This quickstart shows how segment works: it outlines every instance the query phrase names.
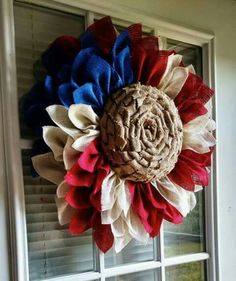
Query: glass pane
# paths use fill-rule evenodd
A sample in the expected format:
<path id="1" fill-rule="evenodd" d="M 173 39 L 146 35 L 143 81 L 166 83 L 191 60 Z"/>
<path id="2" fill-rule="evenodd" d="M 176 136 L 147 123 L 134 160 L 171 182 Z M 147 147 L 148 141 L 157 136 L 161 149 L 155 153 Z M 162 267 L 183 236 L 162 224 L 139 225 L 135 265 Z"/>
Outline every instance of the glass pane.
<path id="1" fill-rule="evenodd" d="M 157 281 L 159 280 L 157 276 L 158 274 L 158 272 L 153 270 L 148 270 L 150 271 L 146 271 L 135 273 L 119 276 L 108 278 L 106 278 L 106 281 Z"/>
<path id="2" fill-rule="evenodd" d="M 164 223 L 165 252 L 166 257 L 171 256 L 200 252 L 205 250 L 205 246 L 204 227 L 205 223 L 204 219 L 205 215 L 204 210 L 204 192 L 200 191 L 196 195 L 198 203 L 194 210 L 184 219 L 184 223 L 181 225 L 174 225 L 167 222 Z M 185 65 L 193 65 L 197 74 L 200 76 L 202 75 L 202 51 L 201 47 L 196 46 L 171 39 L 167 39 L 167 48 L 170 50 L 174 50 L 178 53 L 183 55 L 183 61 Z"/>
<path id="3" fill-rule="evenodd" d="M 193 263 L 189 263 L 175 266 L 167 267 L 166 270 L 166 281 L 206 281 L 205 266 L 205 262 L 195 262 Z"/>
<path id="4" fill-rule="evenodd" d="M 28 244 L 29 270 L 30 280 L 43 280 L 50 277 L 65 275 L 93 270 L 93 247 L 91 233 L 87 232 L 80 236 L 73 236 L 69 234 L 65 227 L 60 226 L 58 222 L 56 205 L 54 199 L 57 187 L 49 182 L 39 178 L 33 178 L 31 175 L 30 160 L 30 149 L 21 150 L 23 163 L 25 200 Z M 19 101 L 29 91 L 36 81 L 44 79 L 45 71 L 42 66 L 40 59 L 42 53 L 54 39 L 62 35 L 72 35 L 78 37 L 84 30 L 84 18 L 82 17 L 47 9 L 29 5 L 20 5 L 16 4 L 14 8 L 16 41 L 16 55 Z M 21 121 L 21 137 L 24 138 L 32 139 L 33 134 L 30 130 L 25 128 Z"/>
<path id="5" fill-rule="evenodd" d="M 189 44 L 174 40 L 170 39 L 167 39 L 167 49 L 172 50 L 174 50 L 179 54 L 183 55 L 183 61 L 185 66 L 187 66 L 191 64 L 194 66 L 196 73 L 200 76 L 202 76 L 202 49 L 201 47 Z"/>
<path id="6" fill-rule="evenodd" d="M 54 10 L 28 5 L 24 5 L 16 4 L 14 7 L 15 31 L 16 57 L 18 90 L 19 104 L 21 108 L 23 97 L 31 88 L 36 82 L 41 80 L 45 77 L 46 72 L 41 62 L 41 53 L 46 50 L 50 43 L 58 37 L 64 35 L 70 35 L 78 37 L 83 33 L 85 28 L 84 23 L 84 18 L 82 17 L 60 12 Z M 32 138 L 35 134 L 21 122 L 21 138 Z"/>
<path id="7" fill-rule="evenodd" d="M 93 252 L 91 231 L 83 234 L 84 235 L 76 236 L 70 235 L 66 229 L 59 225 L 57 217 L 57 209 L 54 199 L 56 190 L 56 186 L 45 180 L 37 178 L 32 178 L 30 174 L 30 163 L 29 150 L 22 150 L 22 154 L 24 173 L 25 194 L 26 214 L 27 231 L 28 241 L 29 270 L 30 276 L 30 280 L 41 280 L 50 277 L 67 274 L 89 271 L 93 270 Z"/>
<path id="8" fill-rule="evenodd" d="M 119 253 L 117 255 L 113 247 L 105 256 L 105 266 L 107 267 L 111 267 L 122 264 L 133 263 L 147 261 L 152 260 L 154 259 L 153 242 L 155 241 L 150 239 L 147 245 L 140 244 L 140 243 L 134 240 L 133 240 Z"/>
<path id="9" fill-rule="evenodd" d="M 204 193 L 205 192 L 201 191 L 195 194 L 198 202 L 194 210 L 184 219 L 184 223 L 180 225 L 176 225 L 166 222 L 164 224 L 164 234 L 165 256 L 167 257 L 180 255 L 192 253 L 201 252 L 205 250 L 205 231 L 204 227 L 205 223 L 204 218 Z"/>

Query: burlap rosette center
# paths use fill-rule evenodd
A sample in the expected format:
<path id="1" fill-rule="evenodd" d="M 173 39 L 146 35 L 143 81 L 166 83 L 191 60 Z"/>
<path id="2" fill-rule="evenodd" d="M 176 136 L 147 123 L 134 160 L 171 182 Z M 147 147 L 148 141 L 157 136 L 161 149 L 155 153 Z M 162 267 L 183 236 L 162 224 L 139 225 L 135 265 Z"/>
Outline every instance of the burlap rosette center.
<path id="1" fill-rule="evenodd" d="M 101 128 L 101 138 L 103 151 L 109 160 L 113 170 L 122 178 L 127 180 L 147 182 L 164 177 L 173 169 L 182 147 L 183 133 L 182 123 L 174 103 L 166 94 L 154 87 L 142 85 L 139 82 L 122 89 L 110 96 L 106 104 L 103 115 L 100 122 Z"/>

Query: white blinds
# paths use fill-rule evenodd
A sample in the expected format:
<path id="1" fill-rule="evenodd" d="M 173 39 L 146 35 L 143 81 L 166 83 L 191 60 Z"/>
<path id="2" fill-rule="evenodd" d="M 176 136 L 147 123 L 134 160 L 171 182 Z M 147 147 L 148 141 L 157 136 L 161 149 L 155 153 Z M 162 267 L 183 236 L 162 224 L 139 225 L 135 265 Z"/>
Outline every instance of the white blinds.
<path id="1" fill-rule="evenodd" d="M 30 163 L 29 150 L 22 150 L 22 155 L 24 171 L 25 197 L 28 240 L 29 263 L 30 277 L 31 280 L 43 279 L 50 276 L 65 274 L 76 272 L 89 271 L 93 269 L 93 257 L 91 237 L 90 233 L 87 233 L 82 236 L 76 237 L 72 236 L 64 229 L 59 225 L 57 217 L 57 211 L 54 200 L 56 186 L 41 179 L 32 179 L 29 166 Z"/>
<path id="2" fill-rule="evenodd" d="M 56 206 L 54 201 L 56 186 L 40 178 L 35 179 L 31 177 L 30 166 L 30 149 L 22 149 L 22 155 L 25 190 L 26 216 L 27 225 L 30 280 L 40 280 L 57 275 L 88 271 L 93 270 L 93 249 L 91 235 L 89 232 L 79 237 L 72 236 L 64 229 L 58 223 Z M 17 5 L 14 9 L 15 17 L 16 49 L 18 84 L 18 94 L 20 99 L 32 86 L 35 82 L 35 74 L 39 78 L 44 72 L 39 63 L 40 55 L 56 37 L 64 34 L 78 36 L 84 31 L 84 18 L 35 7 Z M 24 130 L 22 133 L 23 138 L 27 138 L 30 134 Z"/>

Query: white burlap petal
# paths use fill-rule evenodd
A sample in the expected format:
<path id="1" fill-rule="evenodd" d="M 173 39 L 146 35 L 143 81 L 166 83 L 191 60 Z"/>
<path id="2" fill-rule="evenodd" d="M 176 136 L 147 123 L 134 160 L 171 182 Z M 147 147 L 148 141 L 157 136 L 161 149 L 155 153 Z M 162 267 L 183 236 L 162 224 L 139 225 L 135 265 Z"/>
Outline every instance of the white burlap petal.
<path id="1" fill-rule="evenodd" d="M 62 225 L 70 223 L 73 215 L 75 211 L 65 200 L 65 197 L 68 191 L 69 191 L 69 187 L 67 183 L 64 181 L 62 181 L 59 185 L 57 189 L 57 191 L 55 201 L 57 206 L 58 212 L 58 219 L 60 224 Z"/>
<path id="2" fill-rule="evenodd" d="M 63 153 L 64 147 L 67 141 L 67 134 L 64 133 L 60 128 L 52 126 L 44 126 L 43 129 L 43 137 L 45 142 L 49 147 L 52 151 L 54 155 L 55 160 L 58 161 L 63 161 Z"/>
<path id="3" fill-rule="evenodd" d="M 121 215 L 115 222 L 111 224 L 112 234 L 113 232 L 114 240 L 115 250 L 117 253 L 121 251 L 130 241 L 133 238 L 138 241 L 145 245 L 148 241 L 149 240 L 149 236 L 137 215 L 133 212 L 131 208 L 127 216 Z"/>
<path id="4" fill-rule="evenodd" d="M 111 209 L 107 210 L 101 212 L 101 216 L 102 224 L 111 224 L 115 222 L 115 221 L 121 217 L 122 211 L 122 210 L 119 205 L 117 201 L 116 201 Z"/>
<path id="5" fill-rule="evenodd" d="M 174 99 L 178 94 L 181 90 L 186 81 L 189 74 L 189 72 L 188 68 L 180 67 L 175 67 L 169 76 L 168 78 L 160 89 L 172 99 Z"/>
<path id="6" fill-rule="evenodd" d="M 70 106 L 68 114 L 71 121 L 74 125 L 79 130 L 79 134 L 77 138 L 73 144 L 73 148 L 79 151 L 84 151 L 85 147 L 96 138 L 98 137 L 100 133 L 99 126 L 99 118 L 93 110 L 91 106 L 89 105 L 80 104 L 76 105 L 72 105 Z"/>
<path id="7" fill-rule="evenodd" d="M 197 185 L 195 185 L 194 193 L 195 191 L 195 193 L 201 191 L 203 188 L 203 186 Z"/>
<path id="8" fill-rule="evenodd" d="M 196 74 L 195 70 L 193 66 L 194 65 L 190 65 L 186 67 L 188 69 L 189 73 Z"/>
<path id="9" fill-rule="evenodd" d="M 52 120 L 68 135 L 74 140 L 72 146 L 75 150 L 80 151 L 84 151 L 85 147 L 96 138 L 100 135 L 99 124 L 99 118 L 94 112 L 91 106 L 87 105 L 80 104 L 76 105 L 71 105 L 68 111 L 64 106 L 58 105 L 53 105 L 46 108 Z"/>
<path id="10" fill-rule="evenodd" d="M 93 110 L 91 106 L 90 105 L 80 104 L 73 104 L 75 105 L 71 105 L 69 109 L 68 114 L 70 120 L 74 125 L 78 129 L 83 131 L 91 129 L 95 130 L 98 127 L 99 123 L 99 118 Z"/>
<path id="11" fill-rule="evenodd" d="M 153 184 L 153 185 L 166 200 L 168 202 L 178 210 L 184 217 L 194 208 L 196 204 L 196 200 L 194 192 L 191 192 L 184 189 L 171 181 L 170 181 L 168 177 L 166 177 L 162 179 L 151 183 Z"/>
<path id="12" fill-rule="evenodd" d="M 212 134 L 212 130 L 216 129 L 215 128 L 215 122 L 211 119 L 210 119 L 208 114 L 204 115 L 196 118 L 183 126 L 183 149 L 190 149 L 198 153 L 206 153 L 210 151 L 209 147 L 210 147 L 214 146 L 216 142 L 214 137 Z"/>
<path id="13" fill-rule="evenodd" d="M 126 181 L 119 178 L 115 172 L 111 171 L 108 176 L 104 180 L 102 186 L 101 199 L 102 213 L 101 211 L 102 223 L 105 224 L 111 224 L 111 228 L 113 233 L 116 253 L 120 251 L 127 245 L 129 241 L 133 238 L 145 244 L 148 240 L 149 235 L 145 230 L 139 218 L 133 211 L 131 207 L 130 195 Z"/>
<path id="14" fill-rule="evenodd" d="M 57 198 L 55 199 L 58 210 L 58 219 L 60 224 L 63 225 L 70 223 L 73 215 L 75 211 L 75 209 L 71 208 L 69 204 L 63 199 L 65 198 Z"/>
<path id="15" fill-rule="evenodd" d="M 125 217 L 128 216 L 128 211 L 129 213 L 131 203 L 130 200 L 130 195 L 128 187 L 125 183 L 123 185 L 122 183 L 117 191 L 117 202 L 120 207 L 121 208 L 123 212 Z"/>
<path id="16" fill-rule="evenodd" d="M 112 225 L 111 223 L 111 228 L 114 238 L 114 244 L 116 253 L 118 253 L 130 242 L 132 238 L 130 234 L 129 233 L 127 224 L 125 222 L 121 216 L 118 220 L 116 220 Z"/>
<path id="17" fill-rule="evenodd" d="M 146 231 L 138 216 L 133 212 L 132 208 L 131 207 L 126 217 L 125 218 L 126 223 L 128 226 L 129 232 L 132 237 L 138 241 L 144 244 L 147 244 L 149 238 L 149 234 Z"/>
<path id="18" fill-rule="evenodd" d="M 168 59 L 165 71 L 158 86 L 158 89 L 162 88 L 167 82 L 168 81 L 171 74 L 174 68 L 179 66 L 181 64 L 182 60 L 182 55 L 176 54 L 171 54 L 168 58 Z"/>
<path id="19" fill-rule="evenodd" d="M 86 132 L 82 132 L 74 142 L 72 146 L 75 150 L 80 151 L 84 151 L 84 150 L 88 145 L 90 143 L 99 136 L 100 132 L 99 130 L 92 130 L 90 129 Z"/>
<path id="20" fill-rule="evenodd" d="M 164 74 L 158 86 L 158 89 L 164 92 L 172 99 L 174 99 L 178 94 L 180 92 L 188 77 L 189 73 L 195 73 L 193 66 L 191 65 L 187 67 L 180 66 L 180 65 L 182 61 L 182 56 L 177 54 L 173 54 L 168 57 L 168 59 L 167 66 Z"/>
<path id="21" fill-rule="evenodd" d="M 111 209 L 114 205 L 117 199 L 118 192 L 121 186 L 121 189 L 124 184 L 125 184 L 125 181 L 119 178 L 114 171 L 110 171 L 110 172 L 106 178 L 104 179 L 102 184 L 101 201 L 102 211 L 105 211 Z M 130 204 L 129 202 L 127 209 L 128 207 L 129 209 Z"/>
<path id="22" fill-rule="evenodd" d="M 35 169 L 38 174 L 42 177 L 58 185 L 59 184 L 64 180 L 65 170 L 63 162 L 60 162 L 56 161 L 52 152 L 51 152 L 43 154 L 32 157 L 32 162 Z"/>
<path id="23" fill-rule="evenodd" d="M 68 170 L 72 167 L 78 158 L 79 154 L 79 152 L 72 147 L 72 145 L 74 141 L 71 137 L 68 137 L 68 138 L 63 151 L 63 158 L 65 169 Z"/>
<path id="24" fill-rule="evenodd" d="M 70 120 L 68 115 L 68 111 L 64 106 L 58 105 L 52 105 L 46 108 L 46 109 L 51 118 L 55 124 L 56 124 L 66 133 L 74 139 L 76 139 L 78 136 L 79 132 L 78 130 L 73 124 Z"/>
<path id="25" fill-rule="evenodd" d="M 59 198 L 64 198 L 69 190 L 69 187 L 67 183 L 65 182 L 67 181 L 63 181 L 58 185 L 57 190 L 56 196 Z"/>

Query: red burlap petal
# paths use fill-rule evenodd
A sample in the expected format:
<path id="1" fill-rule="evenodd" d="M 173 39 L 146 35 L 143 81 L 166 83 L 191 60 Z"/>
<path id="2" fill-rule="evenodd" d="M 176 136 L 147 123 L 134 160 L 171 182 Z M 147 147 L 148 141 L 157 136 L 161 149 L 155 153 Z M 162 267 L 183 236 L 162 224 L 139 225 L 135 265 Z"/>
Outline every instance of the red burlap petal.
<path id="1" fill-rule="evenodd" d="M 93 191 L 90 196 L 90 200 L 92 205 L 93 205 L 96 210 L 101 211 L 101 189 L 102 183 L 103 181 L 110 171 L 110 167 L 108 165 L 104 165 L 103 167 L 102 165 L 100 169 L 98 169 L 95 182 L 93 187 Z"/>
<path id="2" fill-rule="evenodd" d="M 161 224 L 163 219 L 165 219 L 176 224 L 181 223 L 182 221 L 182 217 L 180 213 L 162 197 L 158 191 L 150 183 L 128 182 L 129 191 L 130 191 L 132 207 L 139 217 L 144 226 L 144 227 L 151 237 L 155 236 L 159 233 Z"/>
<path id="3" fill-rule="evenodd" d="M 168 175 L 171 180 L 180 186 L 187 190 L 194 191 L 195 184 L 196 185 L 208 186 L 209 177 L 206 167 L 210 166 L 211 162 L 211 156 L 213 149 L 211 151 L 203 154 L 199 154 L 191 150 L 182 150 L 175 167 Z"/>
<path id="4" fill-rule="evenodd" d="M 100 152 L 99 141 L 95 140 L 80 154 L 78 159 L 71 169 L 67 173 L 65 177 L 66 182 L 70 185 L 70 188 L 65 199 L 71 207 L 76 209 L 76 213 L 73 217 L 68 230 L 73 234 L 78 234 L 92 227 L 94 232 L 93 235 L 98 247 L 105 253 L 113 244 L 113 234 L 112 236 L 110 225 L 102 225 L 100 216 L 101 206 L 101 188 L 103 181 L 110 171 L 110 167 L 106 162 Z"/>
<path id="5" fill-rule="evenodd" d="M 204 115 L 209 111 L 205 108 L 205 107 L 200 100 L 187 100 L 180 104 L 182 105 L 178 107 L 178 111 L 182 122 L 185 124 L 189 122 L 199 116 Z"/>
<path id="6" fill-rule="evenodd" d="M 70 186 L 69 190 L 66 195 L 65 200 L 72 208 L 79 209 L 86 209 L 91 207 L 90 199 L 90 195 L 91 193 L 90 189 L 86 187 L 78 187 Z"/>
<path id="7" fill-rule="evenodd" d="M 151 210 L 148 210 L 146 205 L 145 207 L 145 201 L 146 203 L 145 197 L 143 198 L 142 192 L 144 184 L 137 182 L 138 183 L 132 182 L 128 182 L 128 185 L 130 193 L 131 199 L 132 207 L 136 213 L 137 213 L 141 220 L 145 228 L 148 233 L 152 232 L 153 228 L 153 226 L 149 224 L 148 220 L 150 213 Z"/>
<path id="8" fill-rule="evenodd" d="M 77 210 L 75 214 L 73 215 L 72 220 L 69 226 L 69 232 L 74 235 L 82 233 L 87 230 L 91 227 L 91 218 L 93 213 L 93 209 L 92 208 L 88 208 L 90 209 Z"/>
<path id="9" fill-rule="evenodd" d="M 88 187 L 92 186 L 92 185 L 94 181 L 94 175 L 82 169 L 81 168 L 78 162 L 78 160 L 73 166 L 67 173 L 65 176 L 65 180 L 69 185 L 74 186 L 81 186 Z"/>
<path id="10" fill-rule="evenodd" d="M 153 36 L 149 36 L 147 37 L 143 37 L 139 44 L 139 46 L 146 50 L 158 50 L 159 48 L 159 42 L 158 37 Z"/>
<path id="11" fill-rule="evenodd" d="M 142 25 L 140 24 L 133 24 L 127 28 L 131 42 L 131 47 L 138 48 L 136 47 L 140 47 L 144 49 L 145 50 L 158 50 L 159 42 L 158 37 L 153 36 L 141 37 L 143 36 L 142 29 Z"/>
<path id="12" fill-rule="evenodd" d="M 97 165 L 100 158 L 100 154 L 98 150 L 98 144 L 96 139 L 95 141 L 91 142 L 81 155 L 78 160 L 78 163 L 79 165 L 82 169 L 91 173 L 95 170 Z"/>
<path id="13" fill-rule="evenodd" d="M 146 51 L 142 48 L 136 46 L 135 48 L 132 48 L 132 66 L 134 73 L 135 80 L 137 83 L 141 79 L 144 66 L 145 61 L 147 57 L 147 55 Z"/>
<path id="14" fill-rule="evenodd" d="M 134 46 L 139 43 L 142 39 L 142 25 L 138 23 L 139 24 L 134 24 L 128 27 L 127 30 L 128 31 L 131 42 L 131 45 Z"/>
<path id="15" fill-rule="evenodd" d="M 105 54 L 109 54 L 114 43 L 116 39 L 116 32 L 113 25 L 112 21 L 110 17 L 105 17 L 100 20 L 95 22 L 95 23 L 90 26 L 89 25 L 88 31 L 92 33 L 95 40 L 98 46 L 103 52 Z"/>
<path id="16" fill-rule="evenodd" d="M 101 251 L 105 253 L 112 247 L 114 239 L 111 229 L 111 226 L 106 224 L 101 224 L 101 217 L 100 212 L 96 212 L 93 214 L 92 221 L 93 233 L 93 237 L 97 245 Z"/>
<path id="17" fill-rule="evenodd" d="M 97 193 L 98 186 L 102 187 L 101 186 L 103 180 L 110 170 L 109 166 L 104 160 L 101 153 L 100 154 L 101 148 L 99 147 L 99 143 L 98 138 L 89 144 L 83 152 L 79 155 L 78 159 L 71 169 L 67 173 L 65 177 L 66 182 L 70 185 L 74 186 L 78 186 L 89 187 L 94 186 L 95 193 Z"/>
<path id="18" fill-rule="evenodd" d="M 152 49 L 147 49 L 144 48 L 139 46 L 132 48 L 132 66 L 134 71 L 135 77 L 135 81 L 139 81 L 141 84 L 155 86 L 153 87 L 157 87 L 165 71 L 167 65 L 168 59 L 168 57 L 174 52 L 164 51 L 160 51 Z M 149 46 L 151 48 L 150 46 L 153 46 L 150 42 L 154 43 L 153 42 L 150 38 L 149 43 L 148 41 L 144 41 L 145 44 Z M 150 44 L 148 45 L 147 42 Z"/>
<path id="19" fill-rule="evenodd" d="M 59 37 L 52 42 L 49 48 L 59 57 L 61 56 L 64 57 L 66 56 L 67 62 L 73 61 L 77 53 L 79 52 L 80 48 L 80 43 L 78 39 L 72 36 L 66 35 Z"/>
<path id="20" fill-rule="evenodd" d="M 174 182 L 183 188 L 190 191 L 194 191 L 195 184 L 192 178 L 192 174 L 189 168 L 188 164 L 181 160 L 181 158 L 179 155 L 178 161 L 175 166 L 175 167 L 168 175 L 169 179 L 173 182 Z"/>
<path id="21" fill-rule="evenodd" d="M 197 117 L 201 115 L 204 115 L 207 111 L 207 110 L 204 106 L 214 94 L 214 91 L 204 84 L 202 79 L 196 75 L 191 73 L 190 73 L 185 83 L 180 92 L 177 96 L 174 101 L 179 111 L 179 113 L 183 123 L 185 123 L 189 122 Z"/>

